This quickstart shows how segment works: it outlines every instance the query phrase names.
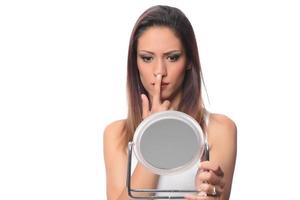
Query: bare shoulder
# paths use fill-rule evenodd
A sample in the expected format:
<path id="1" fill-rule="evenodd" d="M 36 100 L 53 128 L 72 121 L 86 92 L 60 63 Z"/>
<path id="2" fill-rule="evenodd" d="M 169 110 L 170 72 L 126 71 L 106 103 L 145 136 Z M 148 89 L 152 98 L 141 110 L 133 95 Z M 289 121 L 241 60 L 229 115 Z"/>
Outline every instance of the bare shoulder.
<path id="1" fill-rule="evenodd" d="M 211 113 L 210 116 L 208 128 L 208 133 L 209 137 L 213 143 L 217 140 L 217 141 L 221 141 L 236 140 L 237 134 L 237 127 L 234 121 L 229 117 L 223 114 L 213 113 Z"/>
<path id="2" fill-rule="evenodd" d="M 111 132 L 118 133 L 122 131 L 124 129 L 126 120 L 124 119 L 120 119 L 122 120 L 117 120 L 112 122 L 105 127 L 104 132 L 105 133 Z"/>
<path id="3" fill-rule="evenodd" d="M 212 128 L 222 129 L 233 130 L 237 129 L 235 122 L 230 118 L 224 114 L 212 113 L 210 115 L 210 122 L 209 126 Z"/>
<path id="4" fill-rule="evenodd" d="M 105 162 L 108 167 L 115 162 L 114 159 L 118 158 L 118 160 L 122 160 L 124 156 L 124 146 L 126 138 L 125 131 L 125 124 L 126 120 L 117 120 L 107 125 L 104 131 L 103 138 L 104 158 Z"/>
<path id="5" fill-rule="evenodd" d="M 105 127 L 104 133 L 104 137 L 119 137 L 122 132 L 124 131 L 125 127 L 126 120 L 124 119 L 120 120 L 117 120 L 113 122 L 112 122 Z"/>
<path id="6" fill-rule="evenodd" d="M 125 125 L 126 121 L 124 118 L 123 120 L 119 120 L 112 122 L 105 127 L 103 137 L 104 148 L 109 147 L 107 148 L 114 149 L 119 149 L 120 146 L 121 148 L 123 141 L 124 143 L 125 135 Z"/>

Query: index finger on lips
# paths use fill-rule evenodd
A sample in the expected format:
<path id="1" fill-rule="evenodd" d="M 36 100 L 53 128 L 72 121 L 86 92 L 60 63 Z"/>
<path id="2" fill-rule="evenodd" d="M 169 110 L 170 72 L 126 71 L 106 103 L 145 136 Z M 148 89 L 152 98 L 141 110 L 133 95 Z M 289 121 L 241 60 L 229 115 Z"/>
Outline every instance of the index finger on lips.
<path id="1" fill-rule="evenodd" d="M 161 101 L 161 85 L 162 75 L 160 74 L 159 73 L 156 77 L 155 83 L 154 86 L 153 104 L 154 105 L 160 105 Z"/>

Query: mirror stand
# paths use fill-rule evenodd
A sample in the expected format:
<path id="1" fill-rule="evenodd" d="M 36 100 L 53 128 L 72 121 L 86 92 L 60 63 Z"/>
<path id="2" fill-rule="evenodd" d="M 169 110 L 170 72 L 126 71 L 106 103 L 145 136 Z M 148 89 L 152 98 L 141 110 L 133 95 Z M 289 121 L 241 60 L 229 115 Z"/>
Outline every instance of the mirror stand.
<path id="1" fill-rule="evenodd" d="M 138 193 L 144 193 L 148 192 L 153 193 L 159 192 L 164 193 L 173 193 L 176 195 L 176 193 L 196 193 L 200 191 L 194 190 L 169 190 L 149 189 L 135 189 L 131 188 L 131 168 L 132 154 L 134 142 L 129 142 L 128 145 L 128 157 L 127 176 L 126 185 L 128 193 L 128 196 L 133 199 L 184 199 L 184 196 L 171 196 L 172 195 L 166 196 L 135 196 L 131 193 L 133 192 Z M 205 147 L 205 159 L 207 160 L 209 159 L 208 154 L 209 156 L 208 149 L 208 145 L 206 142 Z"/>

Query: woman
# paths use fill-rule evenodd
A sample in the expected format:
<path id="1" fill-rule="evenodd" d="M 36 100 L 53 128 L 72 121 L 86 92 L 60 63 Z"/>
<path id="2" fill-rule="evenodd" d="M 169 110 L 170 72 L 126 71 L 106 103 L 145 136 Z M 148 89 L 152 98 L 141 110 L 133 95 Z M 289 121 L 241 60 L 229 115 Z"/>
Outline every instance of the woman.
<path id="1" fill-rule="evenodd" d="M 196 119 L 206 134 L 210 149 L 209 154 L 210 160 L 202 162 L 196 169 L 195 175 L 184 179 L 193 183 L 196 189 L 201 191 L 197 194 L 190 194 L 185 196 L 186 199 L 218 199 L 225 200 L 229 199 L 236 157 L 236 127 L 233 121 L 224 115 L 212 113 L 208 113 L 204 106 L 201 94 L 202 89 L 201 80 L 202 76 L 196 40 L 192 26 L 184 14 L 177 8 L 166 6 L 154 6 L 145 11 L 139 18 L 134 26 L 130 40 L 128 56 L 127 73 L 128 115 L 127 119 L 116 121 L 106 127 L 104 135 L 104 154 L 107 184 L 107 196 L 109 200 L 129 200 L 125 186 L 127 163 L 127 143 L 132 140 L 135 129 L 144 118 L 154 113 L 167 110 L 177 110 L 188 114 Z M 151 173 L 138 162 L 131 177 L 131 184 L 133 188 L 159 188 L 161 184 L 159 176 Z"/>

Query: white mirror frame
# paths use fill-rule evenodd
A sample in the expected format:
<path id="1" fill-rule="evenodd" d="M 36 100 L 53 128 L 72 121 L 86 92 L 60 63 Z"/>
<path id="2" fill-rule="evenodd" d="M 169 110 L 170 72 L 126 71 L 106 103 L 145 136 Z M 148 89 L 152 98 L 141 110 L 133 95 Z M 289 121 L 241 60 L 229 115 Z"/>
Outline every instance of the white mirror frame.
<path id="1" fill-rule="evenodd" d="M 137 128 L 134 135 L 133 142 L 133 148 L 136 156 L 139 161 L 147 168 L 154 173 L 160 175 L 167 175 L 179 173 L 184 171 L 188 169 L 194 165 L 199 161 L 203 154 L 205 150 L 205 137 L 202 130 L 200 126 L 196 120 L 190 116 L 182 112 L 170 110 L 168 111 L 164 111 L 152 114 L 141 122 Z M 198 148 L 198 152 L 194 155 L 192 159 L 183 165 L 175 168 L 169 169 L 161 169 L 154 166 L 149 163 L 143 156 L 140 150 L 141 141 L 143 134 L 151 125 L 165 119 L 173 119 L 178 120 L 186 124 L 191 127 L 194 132 L 195 136 L 197 138 Z"/>

